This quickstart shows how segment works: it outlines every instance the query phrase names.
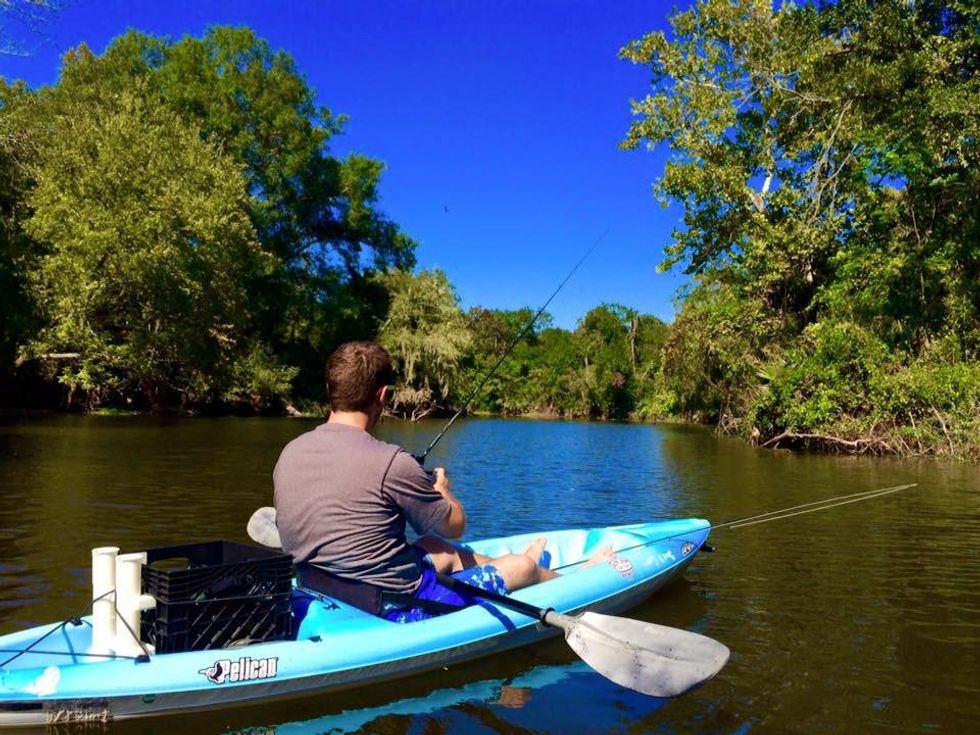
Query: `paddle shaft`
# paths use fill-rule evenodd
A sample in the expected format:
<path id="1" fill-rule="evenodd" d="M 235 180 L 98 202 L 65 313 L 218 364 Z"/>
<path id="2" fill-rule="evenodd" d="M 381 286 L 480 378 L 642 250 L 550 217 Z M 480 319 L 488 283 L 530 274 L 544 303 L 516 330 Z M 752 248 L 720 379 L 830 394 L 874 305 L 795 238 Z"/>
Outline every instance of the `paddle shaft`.
<path id="1" fill-rule="evenodd" d="M 457 592 L 470 595 L 488 600 L 531 617 L 535 618 L 542 622 L 546 622 L 545 618 L 549 612 L 553 612 L 552 608 L 545 609 L 534 606 L 522 601 L 471 585 L 446 574 L 437 573 L 436 577 L 440 584 Z"/>
<path id="2" fill-rule="evenodd" d="M 424 466 L 425 459 L 442 437 L 462 414 L 492 376 L 503 363 L 517 344 L 528 332 L 558 293 L 608 233 L 608 228 L 591 246 L 570 271 L 547 300 L 517 334 L 501 356 L 476 387 L 465 400 L 463 404 L 421 454 L 413 455 L 420 466 Z"/>

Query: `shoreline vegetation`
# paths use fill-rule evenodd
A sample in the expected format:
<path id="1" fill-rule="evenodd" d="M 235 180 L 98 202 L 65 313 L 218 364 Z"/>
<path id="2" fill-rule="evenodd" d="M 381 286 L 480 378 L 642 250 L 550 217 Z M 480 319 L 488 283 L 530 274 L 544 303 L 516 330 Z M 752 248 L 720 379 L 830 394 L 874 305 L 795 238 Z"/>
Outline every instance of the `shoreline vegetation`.
<path id="1" fill-rule="evenodd" d="M 475 415 L 704 423 L 764 448 L 980 459 L 980 33 L 980 9 L 969 3 L 909 3 L 885 0 L 780 7 L 748 0 L 702 0 L 672 16 L 673 33 L 640 35 L 620 51 L 621 59 L 650 69 L 651 87 L 638 90 L 622 148 L 662 147 L 670 154 L 654 191 L 661 202 L 683 207 L 683 221 L 667 244 L 661 269 L 681 268 L 689 277 L 672 325 L 619 304 L 598 304 L 571 330 L 556 328 L 546 313 L 520 341 L 471 406 Z M 36 89 L 0 77 L 0 408 L 106 412 L 314 414 L 323 406 L 322 362 L 337 343 L 375 338 L 391 352 L 403 377 L 391 410 L 409 420 L 451 414 L 493 366 L 534 312 L 475 308 L 464 313 L 446 273 L 416 269 L 415 242 L 378 208 L 378 187 L 385 165 L 365 155 L 334 157 L 329 146 L 347 119 L 320 105 L 288 53 L 274 50 L 247 28 L 217 28 L 175 42 L 129 30 L 98 56 L 83 45 L 66 54 L 57 84 Z"/>

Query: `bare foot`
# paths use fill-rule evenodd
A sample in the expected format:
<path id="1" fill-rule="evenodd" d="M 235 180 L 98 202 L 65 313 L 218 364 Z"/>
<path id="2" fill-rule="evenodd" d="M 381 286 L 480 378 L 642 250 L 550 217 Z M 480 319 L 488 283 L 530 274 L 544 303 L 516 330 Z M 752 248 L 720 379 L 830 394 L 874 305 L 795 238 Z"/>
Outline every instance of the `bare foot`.
<path id="1" fill-rule="evenodd" d="M 599 549 L 597 553 L 586 561 L 582 563 L 581 568 L 588 568 L 608 561 L 614 557 L 615 553 L 611 545 L 605 545 Z"/>
<path id="2" fill-rule="evenodd" d="M 539 563 L 545 548 L 547 541 L 546 537 L 539 537 L 534 540 L 523 553 L 530 558 L 537 564 Z"/>

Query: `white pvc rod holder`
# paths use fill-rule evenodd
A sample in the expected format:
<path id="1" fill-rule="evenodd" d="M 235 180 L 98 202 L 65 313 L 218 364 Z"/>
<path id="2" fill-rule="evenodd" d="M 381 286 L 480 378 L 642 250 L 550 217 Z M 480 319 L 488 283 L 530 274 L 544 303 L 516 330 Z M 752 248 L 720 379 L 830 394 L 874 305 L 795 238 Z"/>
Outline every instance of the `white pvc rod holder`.
<path id="1" fill-rule="evenodd" d="M 141 611 L 155 606 L 156 600 L 151 596 L 141 594 L 142 568 L 147 558 L 145 551 L 120 555 L 116 559 L 116 603 L 121 621 L 116 627 L 116 652 L 121 655 L 138 656 L 143 654 L 144 650 L 139 641 Z"/>
<path id="2" fill-rule="evenodd" d="M 116 561 L 119 547 L 100 547 L 92 549 L 93 626 L 92 633 L 92 653 L 111 654 L 115 643 L 116 629 L 115 601 L 113 591 L 116 585 Z"/>

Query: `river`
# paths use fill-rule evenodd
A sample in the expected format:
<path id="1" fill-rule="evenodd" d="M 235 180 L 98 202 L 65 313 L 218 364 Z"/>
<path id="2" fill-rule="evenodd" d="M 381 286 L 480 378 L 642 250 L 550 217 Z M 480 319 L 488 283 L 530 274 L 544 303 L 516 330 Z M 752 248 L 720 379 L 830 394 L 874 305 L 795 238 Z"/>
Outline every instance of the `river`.
<path id="1" fill-rule="evenodd" d="M 732 659 L 716 678 L 682 698 L 666 701 L 634 695 L 593 674 L 558 640 L 415 679 L 338 694 L 188 716 L 105 726 L 113 733 L 436 733 L 768 733 L 976 732 L 980 711 L 980 470 L 976 465 L 859 457 L 805 455 L 756 449 L 699 428 L 490 419 L 460 420 L 430 455 L 428 466 L 445 465 L 469 516 L 468 537 L 695 516 L 719 522 L 835 496 L 909 483 L 919 486 L 887 497 L 739 529 L 720 529 L 709 539 L 718 551 L 699 555 L 682 578 L 629 614 L 636 618 L 701 632 L 729 645 Z M 317 422 L 303 420 L 53 416 L 0 423 L 0 634 L 84 612 L 91 597 L 89 548 L 113 544 L 129 550 L 218 538 L 246 541 L 244 526 L 254 507 L 271 504 L 271 471 L 282 445 Z M 379 434 L 416 452 L 424 447 L 442 424 L 384 422 Z"/>

